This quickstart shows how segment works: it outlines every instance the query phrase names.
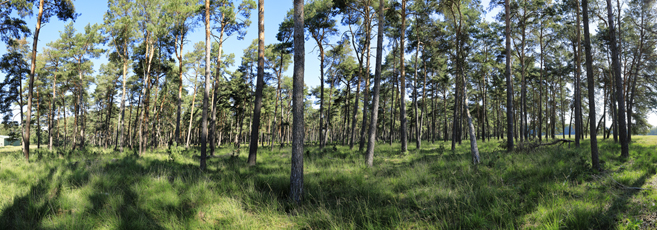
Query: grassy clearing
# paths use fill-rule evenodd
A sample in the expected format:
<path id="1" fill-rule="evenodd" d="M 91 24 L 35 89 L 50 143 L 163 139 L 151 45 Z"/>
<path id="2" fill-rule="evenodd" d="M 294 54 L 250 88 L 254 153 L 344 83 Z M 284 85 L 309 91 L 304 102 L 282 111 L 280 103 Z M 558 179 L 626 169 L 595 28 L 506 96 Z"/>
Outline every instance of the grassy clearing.
<path id="1" fill-rule="evenodd" d="M 288 203 L 290 149 L 261 148 L 256 168 L 246 166 L 246 148 L 237 158 L 223 157 L 209 159 L 207 173 L 198 171 L 197 150 L 180 151 L 172 158 L 166 150 L 159 150 L 137 157 L 131 153 L 120 153 L 94 148 L 76 152 L 35 150 L 30 163 L 26 163 L 18 149 L 0 152 L 0 229 L 289 229 L 374 229 L 389 228 L 412 229 L 561 229 L 611 229 L 656 228 L 657 179 L 655 175 L 657 159 L 657 137 L 634 137 L 629 160 L 619 160 L 620 147 L 607 140 L 600 143 L 604 172 L 595 175 L 590 169 L 590 152 L 588 148 L 556 147 L 541 149 L 531 153 L 507 153 L 498 148 L 499 142 L 480 143 L 482 164 L 476 167 L 470 163 L 469 146 L 465 141 L 456 151 L 442 150 L 449 147 L 448 142 L 424 143 L 425 149 L 412 149 L 404 155 L 398 154 L 399 145 L 378 144 L 375 155 L 374 168 L 366 168 L 362 155 L 341 146 L 329 146 L 324 154 L 309 146 L 305 161 L 305 196 L 302 205 Z M 222 148 L 217 155 L 232 153 L 232 149 Z M 629 190 L 622 186 L 650 188 L 646 190 Z"/>

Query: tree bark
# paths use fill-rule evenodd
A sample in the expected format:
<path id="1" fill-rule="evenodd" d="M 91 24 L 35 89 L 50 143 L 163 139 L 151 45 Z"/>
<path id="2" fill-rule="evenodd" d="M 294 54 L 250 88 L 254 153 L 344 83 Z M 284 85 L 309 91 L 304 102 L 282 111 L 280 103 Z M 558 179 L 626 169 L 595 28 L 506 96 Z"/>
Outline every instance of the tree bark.
<path id="1" fill-rule="evenodd" d="M 574 91 L 575 109 L 575 128 L 576 132 L 575 137 L 575 147 L 580 147 L 580 139 L 582 136 L 583 125 L 582 122 L 581 86 L 580 82 L 581 68 L 581 51 L 580 18 L 580 13 L 579 2 L 580 1 L 576 0 L 576 27 L 575 25 L 576 33 L 576 44 L 574 48 L 573 52 L 575 52 L 575 62 L 576 66 Z"/>
<path id="2" fill-rule="evenodd" d="M 44 0 L 40 0 L 39 5 L 39 12 L 37 18 L 37 23 L 36 28 L 34 33 L 34 37 L 32 51 L 31 65 L 29 78 L 28 93 L 27 107 L 25 119 L 25 125 L 23 125 L 23 153 L 27 162 L 29 160 L 30 128 L 31 120 L 32 100 L 34 83 L 36 64 L 37 45 L 42 19 L 44 7 Z"/>
<path id="3" fill-rule="evenodd" d="M 194 116 L 194 108 L 197 91 L 198 86 L 194 85 L 194 89 L 193 96 L 191 100 L 190 111 L 190 117 L 187 135 L 186 143 L 185 147 L 188 148 L 189 148 L 190 141 L 192 128 L 192 123 Z M 197 78 L 195 76 L 195 83 Z"/>
<path id="4" fill-rule="evenodd" d="M 294 35 L 294 61 L 293 84 L 293 138 L 291 162 L 290 191 L 290 199 L 297 203 L 301 203 L 303 192 L 303 172 L 304 128 L 303 100 L 304 78 L 305 53 L 304 40 L 304 0 L 294 0 L 294 20 L 295 24 Z"/>
<path id="5" fill-rule="evenodd" d="M 507 95 L 507 150 L 512 151 L 514 147 L 513 132 L 513 121 L 514 123 L 513 114 L 513 88 L 511 78 L 511 59 L 510 54 L 511 50 L 510 39 L 510 9 L 509 0 L 505 0 L 505 20 L 506 26 L 505 30 L 506 44 L 506 69 L 505 73 L 506 77 Z"/>
<path id="6" fill-rule="evenodd" d="M 588 8 L 588 0 L 582 0 L 582 8 L 584 31 L 584 37 L 585 39 L 584 44 L 586 59 L 587 82 L 588 88 L 589 105 L 590 135 L 591 154 L 592 158 L 592 164 L 593 168 L 599 171 L 601 170 L 599 160 L 598 154 L 597 135 L 597 131 L 595 125 L 596 108 L 595 105 L 595 85 L 593 73 L 591 48 L 589 27 Z"/>
<path id="7" fill-rule="evenodd" d="M 210 0 L 205 0 L 205 62 L 205 88 L 203 101 L 202 120 L 201 147 L 200 145 L 201 154 L 200 163 L 200 169 L 204 171 L 206 168 L 206 147 L 208 132 L 208 101 L 210 94 L 211 82 L 210 80 L 212 76 L 210 68 L 211 59 L 210 61 L 211 51 L 211 41 L 210 37 L 211 33 L 210 28 Z"/>
<path id="8" fill-rule="evenodd" d="M 383 13 L 384 5 L 383 0 L 379 0 L 379 6 L 378 19 L 379 17 L 377 40 L 377 53 L 375 67 L 375 75 L 373 93 L 373 106 L 371 114 L 370 124 L 369 131 L 369 140 L 367 149 L 366 160 L 368 167 L 373 167 L 374 148 L 376 143 L 376 136 L 378 116 L 380 89 L 381 70 L 383 51 L 382 52 L 383 34 L 383 25 L 384 17 Z"/>
<path id="9" fill-rule="evenodd" d="M 400 107 L 401 125 L 400 129 L 401 135 L 401 152 L 407 152 L 407 124 L 405 102 L 406 89 L 405 72 L 405 65 L 403 48 L 404 46 L 405 34 L 406 33 L 402 32 L 400 39 L 400 76 L 401 80 L 400 87 Z M 406 23 L 406 0 L 401 0 L 401 27 L 404 32 L 405 31 Z"/>
<path id="10" fill-rule="evenodd" d="M 258 142 L 260 123 L 260 118 L 262 103 L 262 97 L 264 85 L 264 15 L 264 0 L 259 0 L 258 3 L 258 62 L 257 79 L 255 97 L 254 108 L 252 120 L 251 133 L 251 140 L 250 144 L 248 160 L 247 161 L 250 166 L 256 165 Z"/>
<path id="11" fill-rule="evenodd" d="M 629 148 L 627 138 L 627 130 L 625 114 L 625 99 L 624 99 L 622 82 L 620 65 L 619 60 L 619 54 L 616 43 L 616 39 L 612 9 L 611 0 L 607 0 L 607 8 L 609 28 L 610 46 L 612 53 L 612 66 L 614 71 L 614 75 L 616 88 L 616 92 L 618 104 L 618 117 L 619 137 L 621 145 L 621 158 L 629 158 Z"/>

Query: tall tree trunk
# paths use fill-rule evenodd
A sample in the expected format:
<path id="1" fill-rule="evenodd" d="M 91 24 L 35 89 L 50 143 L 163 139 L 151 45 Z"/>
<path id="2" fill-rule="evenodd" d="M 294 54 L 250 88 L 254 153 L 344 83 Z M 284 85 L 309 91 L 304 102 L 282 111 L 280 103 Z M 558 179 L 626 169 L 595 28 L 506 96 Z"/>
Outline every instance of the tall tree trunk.
<path id="1" fill-rule="evenodd" d="M 28 94 L 27 107 L 25 119 L 25 125 L 23 125 L 23 153 L 27 162 L 29 160 L 30 128 L 31 120 L 32 100 L 35 74 L 36 62 L 37 46 L 39 34 L 40 30 L 44 7 L 44 0 L 39 0 L 39 12 L 37 18 L 37 23 L 36 28 L 34 34 L 34 38 L 32 46 L 31 63 L 30 73 L 29 77 Z"/>
<path id="2" fill-rule="evenodd" d="M 125 58 L 123 59 L 122 78 L 123 82 L 122 87 L 121 108 L 120 117 L 117 122 L 118 122 L 117 128 L 118 130 L 116 138 L 115 147 L 115 151 L 118 148 L 120 152 L 124 152 L 123 151 L 124 142 L 123 144 L 124 134 L 124 127 L 123 127 L 125 112 L 126 89 L 127 81 L 127 72 L 128 64 L 126 59 Z M 124 53 L 126 52 L 127 46 L 128 45 L 124 44 Z"/>
<path id="3" fill-rule="evenodd" d="M 362 74 L 362 60 L 360 64 L 359 62 L 359 71 L 357 84 L 355 97 L 354 102 L 353 115 L 351 123 L 351 131 L 349 144 L 350 150 L 352 150 L 354 146 L 354 141 L 356 133 L 357 117 L 358 111 L 359 97 L 361 85 L 361 80 L 363 79 Z"/>
<path id="4" fill-rule="evenodd" d="M 610 45 L 612 53 L 612 66 L 614 71 L 614 75 L 616 88 L 616 92 L 618 104 L 618 117 L 619 137 L 621 145 L 621 158 L 629 158 L 629 148 L 627 138 L 627 130 L 625 114 L 625 99 L 624 99 L 622 82 L 621 71 L 619 60 L 619 53 L 617 47 L 615 31 L 614 26 L 614 22 L 612 10 L 611 0 L 607 0 L 607 8 L 609 28 Z"/>
<path id="5" fill-rule="evenodd" d="M 320 150 L 322 150 L 326 144 L 325 141 L 326 130 L 328 129 L 327 125 L 325 124 L 324 113 L 325 113 L 324 108 L 324 68 L 325 54 L 320 40 L 316 38 L 316 40 L 318 44 L 320 52 L 320 106 L 319 111 L 320 123 L 319 121 L 320 129 L 319 127 L 320 135 Z"/>
<path id="6" fill-rule="evenodd" d="M 591 154 L 592 158 L 592 164 L 593 168 L 599 171 L 601 170 L 599 160 L 598 154 L 597 137 L 597 131 L 595 125 L 596 108 L 595 105 L 595 86 L 592 63 L 593 63 L 591 52 L 590 34 L 589 29 L 588 6 L 588 0 L 582 0 L 582 10 L 584 30 L 584 37 L 585 39 L 584 44 L 586 59 L 587 82 L 588 88 L 589 105 L 590 135 Z"/>
<path id="7" fill-rule="evenodd" d="M 52 151 L 53 143 L 53 137 L 54 119 L 55 103 L 56 97 L 57 99 L 56 90 L 57 75 L 55 72 L 52 86 L 53 88 L 53 95 L 52 95 L 50 108 L 49 115 L 49 126 L 48 131 L 49 139 L 49 143 L 48 145 L 49 151 Z"/>
<path id="8" fill-rule="evenodd" d="M 304 70 L 305 61 L 304 32 L 304 0 L 294 0 L 294 20 L 295 24 L 294 35 L 294 62 L 293 85 L 293 138 L 291 162 L 290 191 L 290 199 L 297 203 L 301 203 L 303 192 L 303 172 L 304 128 L 304 110 L 303 106 Z"/>
<path id="9" fill-rule="evenodd" d="M 367 126 L 368 121 L 366 116 L 369 105 L 370 95 L 369 96 L 370 76 L 370 63 L 371 39 L 371 25 L 370 8 L 365 6 L 365 18 L 366 28 L 365 43 L 367 48 L 365 53 L 366 53 L 365 60 L 366 58 L 366 67 L 364 72 L 365 80 L 365 85 L 363 97 L 363 108 L 361 128 L 360 133 L 359 152 L 363 151 L 365 143 L 365 130 Z"/>
<path id="10" fill-rule="evenodd" d="M 224 26 L 222 26 L 220 32 L 219 41 L 219 45 L 217 59 L 216 75 L 214 80 L 214 84 L 211 102 L 210 106 L 211 120 L 209 123 L 210 127 L 208 131 L 209 132 L 207 140 L 208 140 L 210 150 L 209 155 L 214 156 L 215 147 L 216 125 L 216 114 L 217 110 L 216 106 L 219 99 L 218 96 L 220 76 L 221 76 L 222 53 L 224 32 Z M 223 21 L 223 14 L 222 19 Z"/>
<path id="11" fill-rule="evenodd" d="M 514 147 L 513 132 L 514 127 L 513 126 L 513 89 L 511 77 L 511 59 L 510 54 L 511 50 L 510 39 L 510 9 L 509 0 L 505 0 L 505 20 L 506 26 L 505 30 L 506 44 L 506 70 L 505 72 L 507 91 L 507 150 L 512 151 Z"/>
<path id="12" fill-rule="evenodd" d="M 402 32 L 400 39 L 400 75 L 401 80 L 400 87 L 400 107 L 401 125 L 400 129 L 401 135 L 401 152 L 406 152 L 408 148 L 407 147 L 407 124 L 405 102 L 406 89 L 405 72 L 405 62 L 403 49 L 405 40 L 405 33 Z M 402 31 L 405 31 L 406 23 L 406 0 L 401 0 L 401 13 L 402 11 L 401 20 L 401 25 Z"/>
<path id="13" fill-rule="evenodd" d="M 580 1 L 576 0 L 576 27 L 575 25 L 576 33 L 576 43 L 573 52 L 575 52 L 575 62 L 576 66 L 574 92 L 574 96 L 575 104 L 574 102 L 575 110 L 575 146 L 580 148 L 580 139 L 582 136 L 582 129 L 581 90 L 580 78 L 581 72 L 581 51 L 580 18 L 580 13 L 579 2 Z"/>
<path id="14" fill-rule="evenodd" d="M 376 142 L 376 136 L 378 116 L 380 89 L 381 69 L 383 52 L 382 51 L 383 35 L 384 7 L 383 0 L 379 0 L 379 5 L 378 18 L 379 23 L 377 27 L 378 27 L 377 39 L 377 51 L 375 63 L 375 75 L 373 93 L 373 106 L 371 114 L 370 124 L 369 131 L 369 139 L 366 156 L 366 162 L 369 168 L 373 166 L 374 149 Z"/>
<path id="15" fill-rule="evenodd" d="M 142 104 L 143 109 L 141 115 L 139 127 L 139 135 L 140 139 L 139 150 L 139 154 L 143 154 L 145 152 L 147 145 L 147 137 L 145 127 L 147 127 L 149 118 L 148 111 L 149 113 L 148 107 L 150 104 L 150 88 L 151 86 L 150 71 L 153 55 L 154 57 L 154 44 L 149 44 L 152 34 L 146 36 L 146 45 L 147 65 L 144 74 L 144 81 L 145 85 L 143 91 L 143 98 Z"/>
<path id="16" fill-rule="evenodd" d="M 465 85 L 466 80 L 464 76 L 465 75 L 462 75 L 463 85 L 463 92 L 465 100 L 464 104 L 465 110 L 466 116 L 467 114 L 469 137 L 470 135 L 471 155 L 472 153 L 473 164 L 477 164 L 480 163 L 480 157 L 478 148 L 477 144 L 477 140 L 475 130 L 470 113 L 468 103 L 467 93 Z"/>
<path id="17" fill-rule="evenodd" d="M 392 53 L 393 59 L 393 71 L 392 75 L 393 79 L 392 86 L 392 100 L 391 107 L 390 128 L 390 135 L 389 144 L 391 147 L 393 142 L 394 136 L 394 128 L 396 115 L 394 114 L 396 113 L 395 106 L 396 105 L 395 98 L 398 93 L 397 85 L 398 81 L 396 73 L 397 73 L 396 65 L 396 54 L 395 52 L 397 48 L 397 44 L 396 39 L 392 42 L 394 42 Z"/>
<path id="18" fill-rule="evenodd" d="M 257 79 L 253 114 L 252 118 L 251 135 L 251 140 L 250 144 L 248 160 L 247 161 L 250 166 L 254 166 L 256 162 L 258 143 L 259 130 L 260 126 L 260 116 L 262 104 L 262 97 L 264 85 L 264 0 L 258 0 L 258 56 Z"/>
<path id="19" fill-rule="evenodd" d="M 413 85 L 413 104 L 415 116 L 415 128 L 416 148 L 418 151 L 421 147 L 421 124 L 419 115 L 418 110 L 418 75 L 418 59 L 420 49 L 420 45 L 419 38 L 417 44 L 416 48 L 414 68 L 415 69 Z M 417 21 L 417 15 L 416 18 L 416 23 Z M 419 28 L 419 26 L 415 27 Z"/>
<path id="20" fill-rule="evenodd" d="M 210 80 L 212 76 L 210 68 L 211 59 L 210 61 L 211 51 L 211 41 L 210 37 L 211 33 L 210 28 L 210 0 L 205 0 L 205 63 L 205 86 L 203 102 L 202 115 L 202 123 L 201 144 L 200 148 L 201 152 L 200 163 L 200 169 L 205 171 L 206 167 L 206 148 L 208 132 L 208 102 L 210 95 L 211 82 Z"/>
<path id="21" fill-rule="evenodd" d="M 541 21 L 540 36 L 539 35 L 540 61 L 540 72 L 539 81 L 538 114 L 538 139 L 540 143 L 542 140 L 542 136 L 543 112 L 542 108 L 543 88 L 543 77 L 545 76 L 544 71 L 545 71 L 544 64 L 544 56 L 543 33 L 543 21 Z M 548 139 L 547 120 L 546 118 L 546 140 Z M 546 112 L 548 107 L 546 102 Z"/>
<path id="22" fill-rule="evenodd" d="M 181 130 L 180 125 L 181 127 L 182 100 L 183 78 L 183 54 L 182 54 L 184 46 L 185 40 L 185 33 L 183 28 L 178 36 L 176 36 L 176 43 L 180 43 L 178 49 L 173 49 L 176 51 L 175 53 L 179 63 L 179 69 L 178 73 L 179 77 L 178 88 L 178 94 L 176 118 L 176 124 L 174 134 L 174 140 L 179 146 L 181 143 L 180 136 Z M 184 27 L 184 23 L 180 26 Z"/>
<path id="23" fill-rule="evenodd" d="M 37 99 L 36 106 L 36 119 L 37 125 L 36 123 L 37 130 L 36 128 L 37 144 L 37 149 L 41 148 L 40 147 L 41 139 L 41 134 L 40 115 L 40 105 L 41 99 L 39 93 L 39 91 L 37 91 L 36 94 L 36 101 Z"/>
<path id="24" fill-rule="evenodd" d="M 520 56 L 521 74 L 521 104 L 519 105 L 520 109 L 520 134 L 519 132 L 520 138 L 520 142 L 527 141 L 528 134 L 527 113 L 526 101 L 527 95 L 526 72 L 525 53 L 526 35 L 525 30 L 526 32 L 526 21 L 522 21 L 521 44 Z M 527 14 L 526 9 L 522 10 Z"/>

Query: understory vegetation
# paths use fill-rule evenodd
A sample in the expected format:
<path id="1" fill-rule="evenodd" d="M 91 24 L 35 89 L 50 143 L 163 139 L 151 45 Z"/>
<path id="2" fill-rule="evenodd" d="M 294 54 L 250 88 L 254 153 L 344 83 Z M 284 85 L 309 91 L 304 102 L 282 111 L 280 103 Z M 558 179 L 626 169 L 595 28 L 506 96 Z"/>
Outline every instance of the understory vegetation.
<path id="1" fill-rule="evenodd" d="M 259 150 L 259 165 L 249 167 L 246 162 L 247 149 L 222 148 L 208 160 L 206 172 L 199 171 L 198 150 L 179 148 L 151 150 L 140 156 L 127 150 L 123 153 L 92 147 L 74 151 L 60 148 L 55 151 L 37 150 L 27 163 L 18 149 L 0 147 L 0 229 L 309 229 L 500 229 L 620 229 L 655 228 L 657 194 L 656 189 L 657 137 L 636 136 L 630 146 L 630 158 L 619 158 L 620 146 L 609 139 L 599 142 L 603 170 L 600 174 L 591 169 L 590 148 L 559 145 L 545 147 L 529 152 L 505 152 L 498 141 L 480 142 L 481 164 L 473 166 L 467 141 L 452 151 L 448 150 L 448 142 L 425 142 L 420 150 L 411 148 L 404 154 L 399 154 L 399 144 L 378 143 L 372 169 L 366 166 L 363 155 L 342 146 L 329 146 L 320 152 L 316 146 L 306 146 L 304 173 L 304 200 L 298 204 L 288 201 L 290 178 L 290 147 Z M 588 146 L 588 138 L 582 146 Z"/>

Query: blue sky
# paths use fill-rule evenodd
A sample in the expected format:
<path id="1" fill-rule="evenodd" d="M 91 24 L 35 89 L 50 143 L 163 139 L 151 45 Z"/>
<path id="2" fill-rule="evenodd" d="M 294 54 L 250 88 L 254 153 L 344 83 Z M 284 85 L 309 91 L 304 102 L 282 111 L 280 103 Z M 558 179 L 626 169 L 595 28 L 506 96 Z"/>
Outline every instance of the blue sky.
<path id="1" fill-rule="evenodd" d="M 265 0 L 265 44 L 277 43 L 276 34 L 281 23 L 289 10 L 293 7 L 293 0 Z M 104 15 L 107 10 L 107 5 L 106 1 L 100 0 L 78 0 L 74 2 L 76 8 L 76 12 L 80 14 L 74 24 L 75 27 L 78 32 L 82 31 L 87 24 L 92 24 L 97 23 L 102 24 Z M 240 61 L 245 48 L 249 46 L 253 40 L 257 38 L 257 14 L 254 10 L 251 17 L 252 24 L 247 30 L 248 32 L 243 40 L 237 40 L 235 36 L 228 39 L 224 44 L 224 54 L 234 53 L 236 64 Z M 306 64 L 304 76 L 306 85 L 313 87 L 319 85 L 319 60 L 315 42 L 313 39 L 306 41 Z M 53 17 L 50 22 L 42 27 L 38 47 L 40 53 L 46 45 L 46 44 L 57 39 L 60 33 L 69 22 L 62 22 Z M 185 46 L 185 52 L 189 51 L 193 48 L 193 44 L 199 41 L 204 41 L 205 37 L 203 28 L 198 27 L 191 33 Z M 106 55 L 104 55 L 94 61 L 94 70 L 98 70 L 101 63 L 107 63 Z M 493 21 L 492 17 L 501 9 L 497 8 L 485 15 L 486 21 Z M 653 126 L 657 126 L 657 116 L 652 113 L 648 116 L 648 120 Z M 36 23 L 35 17 L 27 18 L 27 23 L 33 31 Z M 488 9 L 489 0 L 483 0 L 482 2 L 484 9 Z M 283 74 L 287 76 L 292 76 L 292 66 Z M 5 46 L 0 46 L 0 55 L 4 54 L 6 50 Z M 336 42 L 339 36 L 335 36 L 332 42 Z M 341 33 L 346 29 L 341 27 L 340 31 Z M 237 66 L 233 66 L 230 70 L 234 70 Z M 376 43 L 373 41 L 373 50 Z M 374 51 L 371 55 L 375 55 Z"/>
<path id="2" fill-rule="evenodd" d="M 106 1 L 98 0 L 78 0 L 73 3 L 75 3 L 76 12 L 81 15 L 75 20 L 74 25 L 77 31 L 81 32 L 87 24 L 102 24 L 104 15 L 107 10 L 107 5 Z M 269 0 L 265 2 L 265 43 L 269 44 L 277 42 L 276 35 L 279 25 L 283 20 L 288 10 L 292 9 L 292 0 L 286 1 L 275 1 Z M 253 40 L 257 38 L 257 12 L 253 11 L 251 17 L 252 22 L 244 39 L 238 41 L 234 35 L 224 43 L 224 54 L 234 53 L 238 64 L 242 56 L 244 49 L 250 45 Z M 39 37 L 38 50 L 40 53 L 46 45 L 46 44 L 59 38 L 59 34 L 70 21 L 65 22 L 52 18 L 50 22 L 42 27 Z M 314 66 L 319 66 L 319 61 L 315 58 L 316 54 L 309 53 L 306 62 L 306 84 L 313 86 L 320 84 L 317 76 Z M 197 27 L 188 38 L 187 44 L 185 46 L 185 52 L 191 51 L 194 43 L 205 40 L 205 33 L 202 27 Z M 94 70 L 98 70 L 101 63 L 106 63 L 108 58 L 104 55 L 94 61 Z M 27 18 L 27 23 L 32 31 L 36 22 L 35 17 Z M 308 53 L 314 48 L 313 41 L 308 41 L 306 47 Z M 6 48 L 2 46 L 0 54 L 6 53 Z M 285 74 L 291 76 L 291 69 Z M 106 45 L 104 48 L 109 49 Z"/>

